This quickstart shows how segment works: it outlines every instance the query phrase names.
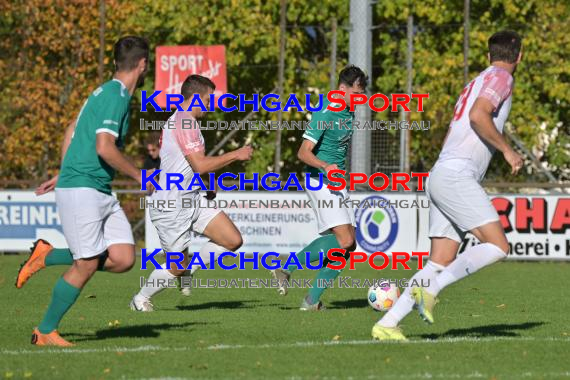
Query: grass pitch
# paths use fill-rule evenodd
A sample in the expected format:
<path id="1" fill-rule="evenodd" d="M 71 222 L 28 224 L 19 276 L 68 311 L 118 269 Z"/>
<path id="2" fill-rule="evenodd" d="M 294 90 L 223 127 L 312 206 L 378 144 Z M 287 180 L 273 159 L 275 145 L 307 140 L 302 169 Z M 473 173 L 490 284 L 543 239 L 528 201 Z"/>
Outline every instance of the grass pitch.
<path id="1" fill-rule="evenodd" d="M 287 297 L 279 297 L 274 289 L 196 289 L 191 297 L 183 297 L 176 289 L 167 289 L 153 300 L 158 311 L 151 313 L 134 313 L 127 307 L 132 296 L 138 290 L 140 276 L 149 274 L 137 269 L 122 275 L 98 273 L 83 291 L 77 303 L 65 317 L 60 327 L 63 336 L 78 345 L 72 349 L 41 348 L 30 345 L 31 329 L 38 324 L 49 301 L 54 283 L 66 267 L 51 267 L 39 273 L 20 291 L 12 284 L 23 256 L 0 256 L 0 378 L 22 379 L 142 379 L 158 378 L 181 379 L 201 378 L 378 379 L 534 379 L 570 377 L 570 305 L 567 284 L 570 277 L 570 265 L 565 263 L 500 263 L 446 289 L 436 309 L 434 326 L 425 325 L 415 313 L 404 320 L 402 328 L 411 341 L 407 343 L 376 343 L 370 340 L 370 329 L 380 315 L 366 304 L 366 289 L 330 289 L 322 298 L 329 309 L 320 313 L 302 312 L 297 310 L 305 289 L 292 289 Z M 267 271 L 217 271 L 199 271 L 198 278 L 267 278 Z M 357 270 L 342 273 L 357 278 L 392 278 L 411 277 L 411 271 L 385 272 L 381 274 L 361 265 Z M 312 271 L 297 271 L 297 278 L 313 277 Z"/>

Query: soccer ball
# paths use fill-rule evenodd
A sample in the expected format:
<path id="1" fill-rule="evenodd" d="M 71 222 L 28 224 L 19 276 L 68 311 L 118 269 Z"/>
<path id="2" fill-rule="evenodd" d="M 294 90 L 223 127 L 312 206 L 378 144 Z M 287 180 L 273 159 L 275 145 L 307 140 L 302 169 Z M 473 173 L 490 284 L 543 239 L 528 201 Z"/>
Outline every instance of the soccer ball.
<path id="1" fill-rule="evenodd" d="M 378 285 L 375 285 L 369 288 L 367 297 L 369 305 L 374 309 L 378 311 L 388 311 L 398 299 L 400 295 L 400 291 L 398 287 L 391 283 L 387 282 L 383 282 Z"/>

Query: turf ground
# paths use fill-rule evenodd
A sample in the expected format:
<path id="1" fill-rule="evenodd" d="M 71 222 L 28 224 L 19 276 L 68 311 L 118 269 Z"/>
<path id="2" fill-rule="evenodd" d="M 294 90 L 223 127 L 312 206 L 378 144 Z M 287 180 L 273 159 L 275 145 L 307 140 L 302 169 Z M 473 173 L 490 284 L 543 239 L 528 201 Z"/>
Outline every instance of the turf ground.
<path id="1" fill-rule="evenodd" d="M 292 289 L 288 297 L 278 297 L 273 289 L 197 289 L 190 298 L 181 296 L 177 290 L 169 289 L 155 298 L 155 313 L 135 313 L 128 309 L 129 300 L 139 287 L 140 269 L 121 275 L 98 273 L 83 291 L 75 307 L 68 313 L 60 327 L 63 336 L 78 344 L 72 349 L 49 349 L 31 346 L 29 341 L 32 328 L 37 325 L 49 301 L 52 286 L 65 267 L 51 267 L 38 274 L 21 290 L 14 289 L 13 280 L 23 256 L 0 256 L 0 378 L 65 379 L 215 378 L 370 379 L 533 379 L 570 377 L 570 304 L 567 284 L 570 277 L 570 265 L 563 263 L 501 263 L 445 290 L 436 311 L 436 324 L 427 326 L 414 314 L 404 320 L 403 329 L 411 340 L 407 343 L 376 343 L 370 340 L 370 329 L 380 315 L 367 306 L 364 289 L 333 289 L 325 293 L 324 300 L 329 309 L 321 313 L 300 312 L 298 308 L 304 289 Z M 265 278 L 267 271 L 202 271 L 199 278 Z M 371 268 L 361 266 L 356 270 L 342 273 L 357 278 L 380 278 Z M 399 271 L 381 277 L 409 277 L 409 272 Z M 298 278 L 309 277 L 308 271 L 298 271 Z"/>

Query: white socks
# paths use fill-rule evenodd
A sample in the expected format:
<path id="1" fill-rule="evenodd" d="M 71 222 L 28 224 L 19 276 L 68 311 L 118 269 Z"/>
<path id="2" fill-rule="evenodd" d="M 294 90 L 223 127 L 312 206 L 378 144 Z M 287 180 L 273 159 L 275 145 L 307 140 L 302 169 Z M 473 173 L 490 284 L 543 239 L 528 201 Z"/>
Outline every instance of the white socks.
<path id="1" fill-rule="evenodd" d="M 200 249 L 200 257 L 207 267 L 210 262 L 210 252 L 214 252 L 214 260 L 222 253 L 228 251 L 225 248 L 215 243 L 210 240 L 203 245 Z M 194 265 L 191 269 L 191 274 L 194 274 L 201 267 L 198 265 Z"/>
<path id="2" fill-rule="evenodd" d="M 475 272 L 500 260 L 506 258 L 506 254 L 499 248 L 495 245 L 490 243 L 482 243 L 468 249 L 457 257 L 449 266 L 445 267 L 430 261 L 419 271 L 413 276 L 409 282 L 410 286 L 408 286 L 395 304 L 380 320 L 378 324 L 382 326 L 391 328 L 396 327 L 403 318 L 412 311 L 414 305 L 414 301 L 410 294 L 410 287 L 414 282 L 420 285 L 429 281 L 429 286 L 425 289 L 435 296 L 444 288 L 451 284 L 460 280 Z"/>
<path id="3" fill-rule="evenodd" d="M 138 294 L 139 295 L 149 299 L 156 294 L 169 286 L 169 282 L 172 282 L 177 277 L 172 274 L 166 269 L 155 269 L 147 279 L 145 285 L 141 289 Z"/>
<path id="4" fill-rule="evenodd" d="M 428 261 L 422 270 L 418 271 L 410 280 L 408 286 L 397 301 L 392 307 L 380 320 L 378 324 L 384 327 L 392 328 L 397 326 L 401 320 L 411 312 L 414 305 L 414 301 L 411 296 L 410 293 L 411 286 L 417 284 L 421 285 L 429 283 L 431 284 L 438 275 L 445 267 L 432 261 Z"/>
<path id="5" fill-rule="evenodd" d="M 432 295 L 437 296 L 441 290 L 453 283 L 458 281 L 477 271 L 498 261 L 504 259 L 507 255 L 498 247 L 491 243 L 484 243 L 471 247 L 461 254 L 434 279 L 426 289 Z"/>

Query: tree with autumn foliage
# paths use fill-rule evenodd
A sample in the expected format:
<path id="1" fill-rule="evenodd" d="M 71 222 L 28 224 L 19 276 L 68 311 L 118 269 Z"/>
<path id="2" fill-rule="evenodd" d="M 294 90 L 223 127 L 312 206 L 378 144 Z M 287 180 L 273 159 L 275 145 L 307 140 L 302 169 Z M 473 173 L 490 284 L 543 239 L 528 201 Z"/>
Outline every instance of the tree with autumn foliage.
<path id="1" fill-rule="evenodd" d="M 60 145 L 65 127 L 78 113 L 83 101 L 99 83 L 97 72 L 101 13 L 98 0 L 18 0 L 0 4 L 0 85 L 3 91 L 0 101 L 0 151 L 3 159 L 0 165 L 0 180 L 38 180 L 57 173 L 60 161 Z M 558 179 L 570 179 L 569 87 L 570 61 L 570 3 L 532 0 L 483 0 L 471 3 L 471 17 L 469 74 L 471 78 L 486 67 L 486 40 L 495 31 L 506 28 L 514 29 L 522 35 L 525 57 L 516 74 L 515 96 L 507 130 L 518 137 Z M 105 81 L 112 73 L 112 45 L 121 35 L 134 34 L 146 36 L 153 47 L 161 45 L 205 45 L 222 44 L 226 46 L 229 93 L 268 93 L 276 87 L 279 52 L 279 0 L 212 0 L 196 2 L 169 2 L 145 0 L 105 1 Z M 463 86 L 463 1 L 427 0 L 420 2 L 395 0 L 375 2 L 374 11 L 372 92 L 399 93 L 405 91 L 406 18 L 411 13 L 414 17 L 414 92 L 431 94 L 423 113 L 412 113 L 411 120 L 430 120 L 432 129 L 427 133 L 411 133 L 411 167 L 415 170 L 427 170 L 435 161 L 453 112 L 454 103 Z M 285 70 L 285 93 L 323 93 L 329 90 L 331 18 L 338 19 L 337 70 L 348 63 L 349 29 L 349 0 L 312 2 L 304 0 L 288 0 Z M 251 141 L 255 148 L 254 158 L 246 168 L 248 172 L 273 170 L 274 133 L 270 131 L 239 131 L 227 144 L 225 151 Z M 282 148 L 283 172 L 300 171 L 302 167 L 295 154 L 303 132 L 293 130 L 283 132 Z M 145 139 L 149 132 L 137 130 L 139 114 L 135 99 L 133 103 L 132 130 L 126 146 L 128 155 L 142 159 Z M 490 178 L 510 181 L 503 162 L 491 167 Z M 208 115 L 209 120 L 240 120 L 246 114 L 218 112 Z M 228 131 L 204 131 L 207 147 L 213 147 Z M 519 180 L 545 180 L 531 164 Z M 304 112 L 284 113 L 284 120 L 299 120 L 309 118 Z M 276 120 L 277 115 L 263 111 L 254 116 L 259 120 Z M 373 115 L 377 119 L 397 119 L 398 114 L 387 112 Z M 170 113 L 150 113 L 143 117 L 165 120 Z M 143 89 L 154 90 L 152 71 Z M 372 137 L 375 143 L 387 131 L 374 131 Z M 234 166 L 233 171 L 244 171 L 242 166 Z"/>

